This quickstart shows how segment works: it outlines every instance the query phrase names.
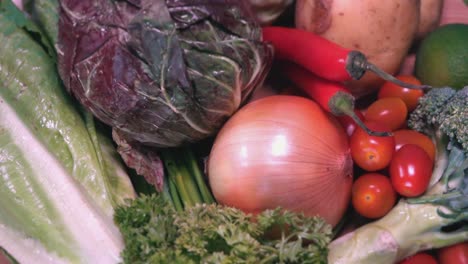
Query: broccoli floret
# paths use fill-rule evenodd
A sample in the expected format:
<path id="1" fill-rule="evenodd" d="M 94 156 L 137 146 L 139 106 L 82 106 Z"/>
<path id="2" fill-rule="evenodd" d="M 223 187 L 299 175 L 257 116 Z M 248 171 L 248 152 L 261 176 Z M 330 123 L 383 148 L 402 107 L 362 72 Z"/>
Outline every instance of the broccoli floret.
<path id="1" fill-rule="evenodd" d="M 458 91 L 448 87 L 429 90 L 429 92 L 420 99 L 418 107 L 410 114 L 408 121 L 408 126 L 412 129 L 425 133 L 433 137 L 437 137 L 438 130 L 444 134 L 441 136 L 448 136 L 450 140 L 458 142 L 465 150 L 468 149 L 468 132 L 466 128 L 468 127 L 468 86 Z"/>
<path id="2" fill-rule="evenodd" d="M 466 152 L 468 148 L 468 129 L 467 131 L 468 123 L 468 86 L 461 90 L 456 93 L 447 103 L 438 120 L 439 126 L 442 132 L 446 135 L 450 137 L 450 140 L 458 142 Z"/>
<path id="3" fill-rule="evenodd" d="M 434 169 L 430 184 L 431 186 L 438 182 L 447 168 L 452 168 L 460 165 L 454 164 L 460 160 L 453 156 L 458 156 L 460 151 L 466 154 L 468 147 L 468 137 L 467 133 L 468 121 L 468 86 L 458 91 L 449 87 L 432 89 L 421 98 L 417 107 L 410 115 L 408 121 L 408 127 L 417 131 L 424 133 L 432 138 L 436 147 L 436 156 Z"/>
<path id="4" fill-rule="evenodd" d="M 468 87 L 458 90 L 448 88 L 435 88 L 426 93 L 420 100 L 417 108 L 409 116 L 408 127 L 426 134 L 434 140 L 437 153 L 432 177 L 427 192 L 420 197 L 407 199 L 402 198 L 396 206 L 384 217 L 374 222 L 369 223 L 346 235 L 332 242 L 329 247 L 328 263 L 358 263 L 362 264 L 375 263 L 394 263 L 419 251 L 447 246 L 461 242 L 468 241 L 468 139 Z"/>
<path id="5" fill-rule="evenodd" d="M 417 107 L 410 115 L 408 121 L 408 126 L 414 130 L 428 134 L 431 134 L 439 125 L 439 116 L 443 111 L 445 106 L 450 99 L 455 95 L 456 91 L 451 88 L 447 87 L 445 88 L 433 89 L 428 92 L 421 98 Z"/>

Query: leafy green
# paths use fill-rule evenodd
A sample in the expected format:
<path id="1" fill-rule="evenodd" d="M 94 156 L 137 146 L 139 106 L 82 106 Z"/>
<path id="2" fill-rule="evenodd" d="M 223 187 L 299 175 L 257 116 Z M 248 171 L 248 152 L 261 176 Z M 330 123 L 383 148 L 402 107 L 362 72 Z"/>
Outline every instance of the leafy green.
<path id="1" fill-rule="evenodd" d="M 42 43 L 38 43 L 23 27 L 15 25 L 23 25 L 29 23 L 16 21 L 27 19 L 20 11 L 15 12 L 11 11 L 14 7 L 10 1 L 2 1 L 2 6 L 9 6 L 5 12 L 0 13 L 0 43 L 0 53 L 4 55 L 0 59 L 0 80 L 3 87 L 0 91 L 1 99 L 13 107 L 17 115 L 28 128 L 34 131 L 35 136 L 53 152 L 71 174 L 82 183 L 101 207 L 111 216 L 112 207 L 126 198 L 121 195 L 112 195 L 103 190 L 116 188 L 128 193 L 127 198 L 133 196 L 133 191 L 129 181 L 123 177 L 121 181 L 109 179 L 115 174 L 106 172 L 99 160 L 96 142 L 92 140 L 92 134 L 98 133 L 88 124 L 93 121 L 88 120 L 86 124 L 72 100 L 62 86 L 52 57 L 44 51 Z M 100 143 L 109 145 L 109 141 Z M 118 184 L 113 187 L 109 184 Z"/>
<path id="2" fill-rule="evenodd" d="M 198 204 L 178 212 L 174 208 L 162 195 L 153 194 L 148 196 L 144 195 L 132 201 L 131 206 L 123 206 L 116 209 L 115 220 L 123 235 L 126 246 L 122 254 L 125 263 L 300 263 L 326 263 L 327 247 L 332 235 L 331 227 L 323 219 L 316 217 L 312 218 L 278 209 L 274 210 L 268 210 L 254 217 L 237 209 L 214 204 Z"/>
<path id="3" fill-rule="evenodd" d="M 162 147 L 177 147 L 190 142 L 196 142 L 214 135 L 225 121 L 244 103 L 254 89 L 263 83 L 272 60 L 272 47 L 261 40 L 261 29 L 252 15 L 246 0 L 217 2 L 213 1 L 167 1 L 163 0 L 141 1 L 136 4 L 131 1 L 93 0 L 62 1 L 59 10 L 57 48 L 59 71 L 65 85 L 84 106 L 106 124 L 116 128 L 122 136 L 130 142 L 136 141 L 146 145 Z M 41 17 L 51 14 L 46 8 Z M 43 19 L 45 27 L 50 23 Z M 52 36 L 57 33 L 50 30 Z"/>
<path id="4" fill-rule="evenodd" d="M 124 204 L 126 200 L 136 196 L 124 167 L 117 154 L 108 134 L 87 114 L 83 114 L 64 90 L 57 72 L 55 61 L 41 32 L 33 23 L 8 0 L 0 2 L 0 73 L 0 245 L 21 263 L 54 263 L 58 262 L 83 263 L 117 262 L 123 245 L 121 236 L 113 222 L 114 206 Z"/>
<path id="5" fill-rule="evenodd" d="M 58 0 L 23 0 L 24 8 L 27 13 L 34 19 L 35 24 L 43 31 L 45 37 L 52 46 L 57 42 L 58 32 L 58 18 L 59 20 L 58 12 L 59 4 Z"/>
<path id="6" fill-rule="evenodd" d="M 7 0 L 5 1 L 0 1 L 0 11 L 4 16 L 9 18 L 11 23 L 2 24 L 2 30 L 3 34 L 7 35 L 11 34 L 16 31 L 17 28 L 21 28 L 30 35 L 35 38 L 38 38 L 38 43 L 44 46 L 48 54 L 55 58 L 55 49 L 52 42 L 49 41 L 43 31 L 33 22 L 29 19 L 25 17 L 23 13 L 10 1 L 12 0 Z"/>

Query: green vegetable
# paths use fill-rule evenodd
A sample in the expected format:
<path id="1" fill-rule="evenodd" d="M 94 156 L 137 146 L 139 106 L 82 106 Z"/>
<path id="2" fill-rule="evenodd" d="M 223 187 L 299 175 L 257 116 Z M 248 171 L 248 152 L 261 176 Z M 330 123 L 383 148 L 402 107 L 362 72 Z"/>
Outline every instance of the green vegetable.
<path id="1" fill-rule="evenodd" d="M 460 148 L 465 154 L 468 147 L 468 87 L 458 91 L 448 87 L 433 89 L 420 99 L 420 103 L 410 116 L 408 122 L 408 126 L 413 129 L 424 133 L 432 138 L 436 146 L 436 152 L 435 167 L 433 175 L 431 179 L 431 186 L 439 181 L 446 169 L 454 167 L 459 160 L 454 157 Z"/>
<path id="2" fill-rule="evenodd" d="M 198 204 L 178 212 L 167 201 L 162 195 L 142 196 L 134 200 L 130 206 L 121 207 L 116 210 L 115 219 L 121 229 L 126 245 L 123 255 L 124 263 L 136 264 L 141 263 L 240 263 L 326 263 L 327 246 L 331 238 L 331 226 L 320 218 L 312 218 L 279 210 L 268 210 L 258 215 L 253 222 L 254 217 L 237 209 L 214 204 Z M 274 238 L 267 236 L 276 229 L 280 234 L 278 238 Z M 288 226 L 287 230 L 281 227 Z"/>
<path id="3" fill-rule="evenodd" d="M 408 122 L 410 128 L 426 133 L 436 141 L 437 149 L 436 164 L 429 189 L 420 197 L 408 199 L 401 199 L 397 205 L 384 217 L 374 222 L 368 224 L 332 242 L 329 247 L 330 252 L 328 260 L 330 264 L 343 263 L 350 264 L 355 263 L 366 264 L 371 263 L 392 264 L 417 252 L 429 249 L 444 247 L 468 240 L 468 103 L 468 86 L 458 91 L 451 88 L 439 88 L 431 90 L 421 98 L 418 107 L 411 113 Z"/>
<path id="4" fill-rule="evenodd" d="M 207 204 L 215 203 L 215 200 L 205 181 L 196 159 L 190 148 L 184 147 L 183 148 L 167 149 L 161 151 L 166 170 L 167 170 L 165 182 L 164 193 L 166 195 L 167 201 L 171 203 L 177 211 L 181 211 L 187 207 L 202 203 Z"/>
<path id="5" fill-rule="evenodd" d="M 56 68 L 54 57 L 46 38 L 35 24 L 29 20 L 9 1 L 0 1 L 0 8 L 0 82 L 0 245 L 21 263 L 92 263 L 115 262 L 119 260 L 119 254 L 123 246 L 121 235 L 113 222 L 114 207 L 125 203 L 136 196 L 128 176 L 108 136 L 87 112 L 82 114 L 62 87 Z"/>
<path id="6" fill-rule="evenodd" d="M 45 37 L 50 43 L 54 44 L 57 42 L 58 34 L 58 20 L 59 18 L 58 13 L 58 9 L 59 5 L 58 0 L 23 0 L 25 12 L 27 12 L 30 16 L 34 18 L 34 21 L 43 32 Z M 53 49 L 54 54 L 56 49 Z"/>

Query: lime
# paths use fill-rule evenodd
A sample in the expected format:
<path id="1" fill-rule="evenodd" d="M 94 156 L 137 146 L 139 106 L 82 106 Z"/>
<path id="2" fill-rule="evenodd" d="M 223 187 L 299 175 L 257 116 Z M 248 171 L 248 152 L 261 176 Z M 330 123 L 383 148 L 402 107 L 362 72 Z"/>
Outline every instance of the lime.
<path id="1" fill-rule="evenodd" d="M 436 29 L 426 36 L 421 42 L 416 55 L 415 70 L 415 74 L 422 83 L 436 87 L 440 87 L 449 86 L 456 89 L 460 89 L 468 85 L 468 24 L 447 24 Z"/>

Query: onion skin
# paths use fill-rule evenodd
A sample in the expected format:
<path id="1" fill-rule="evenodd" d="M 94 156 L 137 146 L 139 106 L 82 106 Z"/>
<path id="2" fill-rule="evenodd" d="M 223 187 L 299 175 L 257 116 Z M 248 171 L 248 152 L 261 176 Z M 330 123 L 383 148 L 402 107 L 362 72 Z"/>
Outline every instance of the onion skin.
<path id="1" fill-rule="evenodd" d="M 216 199 L 220 203 L 238 208 L 246 212 L 255 214 L 265 210 L 279 207 L 311 216 L 318 215 L 334 226 L 339 222 L 349 205 L 353 174 L 348 138 L 345 131 L 334 117 L 324 111 L 312 100 L 297 96 L 275 95 L 256 100 L 248 104 L 231 117 L 216 137 L 207 165 L 210 186 Z"/>

